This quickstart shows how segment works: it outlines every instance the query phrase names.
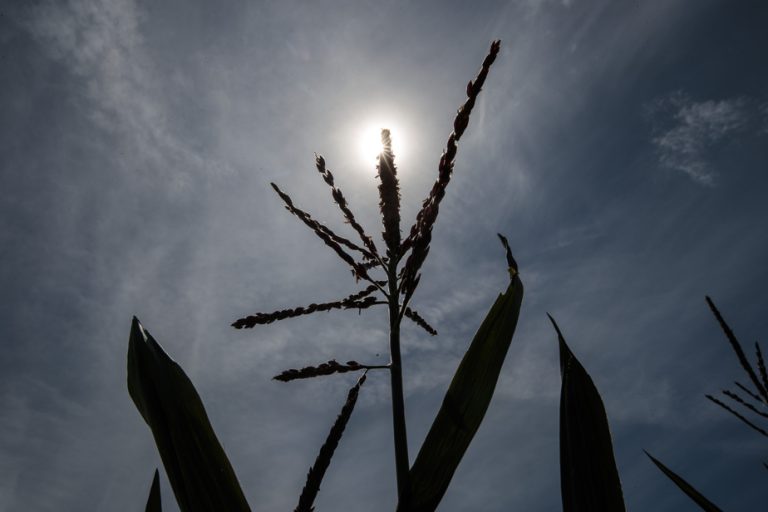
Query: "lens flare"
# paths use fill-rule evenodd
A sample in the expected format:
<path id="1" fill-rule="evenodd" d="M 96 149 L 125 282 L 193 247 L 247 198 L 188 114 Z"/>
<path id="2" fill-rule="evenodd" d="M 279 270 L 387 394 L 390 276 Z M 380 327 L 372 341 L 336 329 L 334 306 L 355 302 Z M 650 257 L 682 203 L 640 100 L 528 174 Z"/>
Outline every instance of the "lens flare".
<path id="1" fill-rule="evenodd" d="M 396 124 L 389 122 L 368 123 L 361 132 L 359 143 L 359 148 L 360 154 L 366 162 L 375 163 L 378 156 L 382 150 L 381 137 L 381 130 L 385 128 L 390 130 L 392 142 L 392 150 L 395 156 L 396 163 L 401 162 L 405 156 L 403 144 L 404 134 Z"/>

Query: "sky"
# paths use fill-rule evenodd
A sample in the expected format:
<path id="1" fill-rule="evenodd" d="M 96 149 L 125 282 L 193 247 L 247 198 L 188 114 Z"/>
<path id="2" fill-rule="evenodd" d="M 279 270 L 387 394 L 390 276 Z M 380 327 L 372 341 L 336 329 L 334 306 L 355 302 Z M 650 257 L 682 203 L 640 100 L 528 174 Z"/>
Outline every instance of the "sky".
<path id="1" fill-rule="evenodd" d="M 351 373 L 283 384 L 270 379 L 283 370 L 334 359 L 383 364 L 388 360 L 386 311 L 324 313 L 238 332 L 229 323 L 246 314 L 339 299 L 360 289 L 343 263 L 286 211 L 268 183 L 275 181 L 302 209 L 351 237 L 314 166 L 314 153 L 322 154 L 358 218 L 371 234 L 380 233 L 374 157 L 360 149 L 365 132 L 391 127 L 401 182 L 405 231 L 431 186 L 456 111 L 493 38 L 503 43 L 464 135 L 413 306 L 441 333 L 436 338 L 405 324 L 402 343 L 409 442 L 413 459 L 464 351 L 496 295 L 507 286 L 506 263 L 495 233 L 508 236 L 526 291 L 519 321 L 491 406 L 442 503 L 441 512 L 560 509 L 558 446 L 559 373 L 556 337 L 545 315 L 550 311 L 603 395 L 628 509 L 678 512 L 698 509 L 644 457 L 646 448 L 726 510 L 754 510 L 767 501 L 763 461 L 768 459 L 765 440 L 705 399 L 744 375 L 703 299 L 709 293 L 746 345 L 767 333 L 768 106 L 768 4 L 759 1 L 687 0 L 446 2 L 364 1 L 304 2 L 65 0 L 3 3 L 0 16 L 0 411 L 0 511 L 143 510 L 154 469 L 162 466 L 150 432 L 127 394 L 125 365 L 131 317 L 135 314 L 194 381 L 253 510 L 288 510 L 295 506 L 305 475 L 356 377 Z M 372 372 L 318 496 L 317 510 L 395 510 L 395 485 L 388 378 Z M 167 479 L 161 472 L 164 508 L 177 511 Z"/>

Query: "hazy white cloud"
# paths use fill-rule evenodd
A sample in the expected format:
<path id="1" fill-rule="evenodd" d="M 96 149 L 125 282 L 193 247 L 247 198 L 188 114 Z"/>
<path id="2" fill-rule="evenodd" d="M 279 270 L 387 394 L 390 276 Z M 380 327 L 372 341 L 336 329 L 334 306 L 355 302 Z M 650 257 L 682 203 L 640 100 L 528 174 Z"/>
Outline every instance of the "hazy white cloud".
<path id="1" fill-rule="evenodd" d="M 681 24 L 708 33 L 690 2 L 661 0 L 622 5 L 603 1 L 523 0 L 499 4 L 485 11 L 440 11 L 438 2 L 412 9 L 362 2 L 329 6 L 189 3 L 182 13 L 167 3 L 148 4 L 130 0 L 44 0 L 26 8 L 25 35 L 0 36 L 0 41 L 21 41 L 29 47 L 6 54 L 25 73 L 9 74 L 4 105 L 24 104 L 4 123 L 8 134 L 29 118 L 26 142 L 37 150 L 13 153 L 27 171 L 0 183 L 9 211 L 0 275 L 7 304 L 0 329 L 8 342 L 0 370 L 0 406 L 10 413 L 0 420 L 0 510 L 134 510 L 144 500 L 153 468 L 161 465 L 151 435 L 125 391 L 125 344 L 131 314 L 137 314 L 195 383 L 252 504 L 265 511 L 289 508 L 355 377 L 350 375 L 285 384 L 269 381 L 279 371 L 334 359 L 381 363 L 388 361 L 387 310 L 333 311 L 240 332 L 228 327 L 240 315 L 338 299 L 358 290 L 345 266 L 274 198 L 267 182 L 275 179 L 300 205 L 351 238 L 312 166 L 312 150 L 323 151 L 349 201 L 372 236 L 380 232 L 373 164 L 363 167 L 345 124 L 364 115 L 383 97 L 408 114 L 409 159 L 401 161 L 405 231 L 435 177 L 435 165 L 467 79 L 476 71 L 488 38 L 500 37 L 505 45 L 471 117 L 413 306 L 441 333 L 433 338 L 407 322 L 402 335 L 408 423 L 414 457 L 476 328 L 508 280 L 497 230 L 510 236 L 526 289 L 520 321 L 486 418 L 459 470 L 440 510 L 557 509 L 557 415 L 560 384 L 556 337 L 545 313 L 555 314 L 573 349 L 601 390 L 612 426 L 629 509 L 678 511 L 685 498 L 671 488 L 640 492 L 652 471 L 639 448 L 679 434 L 683 441 L 724 437 L 699 410 L 720 418 L 699 396 L 717 382 L 730 382 L 730 368 L 713 368 L 726 351 L 700 298 L 705 293 L 752 298 L 743 318 L 760 318 L 764 238 L 757 235 L 766 208 L 759 191 L 763 178 L 759 152 L 744 157 L 751 182 L 739 195 L 693 194 L 687 201 L 659 199 L 655 183 L 636 184 L 628 161 L 641 161 L 623 106 L 640 104 L 652 91 L 673 89 L 656 63 L 670 45 L 683 45 Z M 317 509 L 394 510 L 389 383 L 385 372 L 372 372 L 323 487 Z M 768 113 L 756 98 L 698 103 L 680 94 L 655 104 L 659 153 L 708 161 L 709 144 L 766 124 Z M 209 186 L 195 178 L 217 158 L 239 171 Z M 25 79 L 35 72 L 58 79 L 55 90 Z M 183 179 L 188 193 L 168 200 Z M 67 109 L 47 109 L 50 103 L 63 97 Z M 679 440 L 668 455 L 689 452 Z M 174 498 L 163 478 L 165 506 Z M 699 474 L 685 473 L 703 485 L 711 483 Z M 733 202 L 749 206 L 741 218 Z"/>
<path id="2" fill-rule="evenodd" d="M 707 155 L 710 148 L 745 127 L 748 120 L 745 98 L 735 98 L 697 102 L 681 92 L 677 92 L 666 98 L 657 102 L 653 108 L 671 117 L 672 125 L 652 139 L 658 150 L 660 162 L 666 167 L 684 172 L 697 182 L 704 185 L 713 185 L 717 173 L 708 161 Z"/>
<path id="3" fill-rule="evenodd" d="M 202 168 L 220 167 L 217 163 L 208 162 L 178 135 L 169 118 L 168 99 L 178 84 L 168 83 L 157 70 L 144 45 L 141 28 L 144 17 L 140 7 L 134 0 L 102 0 L 92 1 L 71 0 L 63 2 L 45 2 L 31 10 L 26 21 L 27 28 L 42 45 L 47 54 L 64 65 L 83 84 L 78 99 L 92 122 L 98 127 L 119 137 L 124 154 L 131 156 L 123 161 L 133 169 L 174 170 L 173 179 L 183 182 L 184 177 L 180 172 L 193 172 Z"/>

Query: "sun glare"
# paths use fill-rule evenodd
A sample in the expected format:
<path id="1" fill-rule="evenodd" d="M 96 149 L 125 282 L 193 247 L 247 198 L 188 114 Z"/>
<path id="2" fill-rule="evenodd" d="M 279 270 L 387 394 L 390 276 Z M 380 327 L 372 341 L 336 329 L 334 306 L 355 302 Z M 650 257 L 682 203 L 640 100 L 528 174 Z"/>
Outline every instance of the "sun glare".
<path id="1" fill-rule="evenodd" d="M 382 150 L 381 137 L 381 131 L 384 127 L 390 130 L 392 142 L 392 150 L 395 156 L 395 160 L 396 164 L 402 163 L 405 153 L 405 149 L 403 145 L 404 133 L 397 124 L 389 122 L 368 123 L 360 134 L 359 145 L 360 154 L 368 164 L 375 162 L 379 154 Z"/>

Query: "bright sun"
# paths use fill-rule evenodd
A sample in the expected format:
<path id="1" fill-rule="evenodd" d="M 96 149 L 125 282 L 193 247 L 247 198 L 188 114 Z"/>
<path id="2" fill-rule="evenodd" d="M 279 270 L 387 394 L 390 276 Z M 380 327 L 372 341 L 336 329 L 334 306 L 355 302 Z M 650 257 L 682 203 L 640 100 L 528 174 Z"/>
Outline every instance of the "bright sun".
<path id="1" fill-rule="evenodd" d="M 404 133 L 396 123 L 386 122 L 378 122 L 374 123 L 368 123 L 362 131 L 359 140 L 359 148 L 361 156 L 365 159 L 366 163 L 376 162 L 375 161 L 382 149 L 381 138 L 381 129 L 386 128 L 390 130 L 392 142 L 392 148 L 395 158 L 396 165 L 402 162 L 405 155 L 405 149 L 403 145 Z"/>

